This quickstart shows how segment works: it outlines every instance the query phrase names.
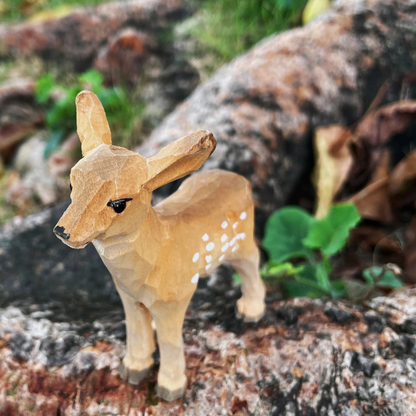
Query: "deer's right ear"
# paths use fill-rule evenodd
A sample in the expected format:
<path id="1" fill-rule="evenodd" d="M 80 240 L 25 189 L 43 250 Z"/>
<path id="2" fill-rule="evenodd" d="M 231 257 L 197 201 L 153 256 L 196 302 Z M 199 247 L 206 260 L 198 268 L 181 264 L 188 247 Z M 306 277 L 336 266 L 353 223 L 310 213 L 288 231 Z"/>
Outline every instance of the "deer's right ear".
<path id="1" fill-rule="evenodd" d="M 82 91 L 77 95 L 76 100 L 77 126 L 77 132 L 81 142 L 82 151 L 83 157 L 89 151 L 102 144 L 111 144 L 111 133 L 103 106 L 97 96 L 93 93 L 89 91 Z"/>
<path id="2" fill-rule="evenodd" d="M 153 157 L 146 159 L 148 170 L 148 179 L 143 186 L 152 191 L 167 183 L 171 182 L 199 169 L 216 148 L 216 141 L 212 133 L 203 130 L 182 138 L 166 146 Z"/>

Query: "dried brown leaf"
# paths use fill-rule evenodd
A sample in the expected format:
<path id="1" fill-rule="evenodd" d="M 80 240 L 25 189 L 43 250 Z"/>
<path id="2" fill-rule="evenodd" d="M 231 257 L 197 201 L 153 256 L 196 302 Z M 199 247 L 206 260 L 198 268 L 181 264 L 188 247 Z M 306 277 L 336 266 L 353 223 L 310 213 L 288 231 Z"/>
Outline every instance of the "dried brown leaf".
<path id="1" fill-rule="evenodd" d="M 405 191 L 409 189 L 413 185 L 416 178 L 416 149 L 410 153 L 396 165 L 391 174 L 389 180 L 389 190 L 392 195 L 396 195 Z"/>
<path id="2" fill-rule="evenodd" d="M 385 150 L 376 169 L 373 174 L 371 179 L 365 188 L 350 198 L 349 201 L 355 204 L 361 217 L 387 223 L 392 222 L 392 213 L 389 195 L 389 182 L 390 160 L 390 154 L 388 150 Z"/>
<path id="3" fill-rule="evenodd" d="M 372 147 L 376 147 L 385 144 L 390 138 L 406 129 L 410 123 L 416 119 L 416 101 L 398 101 L 380 108 L 367 114 L 358 124 L 353 135 L 353 141 L 360 141 Z"/>
<path id="4" fill-rule="evenodd" d="M 317 129 L 314 139 L 315 150 L 317 155 L 317 159 L 314 174 L 314 183 L 317 190 L 317 200 L 316 217 L 321 218 L 325 216 L 329 210 L 335 195 L 346 179 L 352 164 L 352 156 L 348 147 L 350 139 L 350 131 L 343 127 L 336 125 Z"/>

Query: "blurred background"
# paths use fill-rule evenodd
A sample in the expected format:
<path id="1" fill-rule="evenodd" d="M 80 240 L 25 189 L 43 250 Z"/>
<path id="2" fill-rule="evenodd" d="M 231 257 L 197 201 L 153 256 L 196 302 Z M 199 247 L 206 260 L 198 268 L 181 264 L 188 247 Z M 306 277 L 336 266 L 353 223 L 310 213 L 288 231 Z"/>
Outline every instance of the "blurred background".
<path id="1" fill-rule="evenodd" d="M 114 144 L 133 149 L 145 141 L 156 126 L 202 82 L 206 81 L 216 70 L 270 34 L 301 25 L 302 11 L 307 1 L 226 1 L 185 2 L 171 1 L 158 4 L 154 1 L 142 2 L 146 10 L 142 12 L 133 2 L 130 6 L 99 1 L 20 0 L 12 1 L 3 0 L 0 4 L 2 50 L 0 70 L 1 94 L 1 191 L 0 224 L 16 215 L 27 215 L 62 200 L 68 195 L 69 170 L 80 156 L 79 145 L 75 132 L 75 95 L 84 88 L 96 92 L 108 113 Z M 101 4 L 99 9 L 87 8 Z"/>

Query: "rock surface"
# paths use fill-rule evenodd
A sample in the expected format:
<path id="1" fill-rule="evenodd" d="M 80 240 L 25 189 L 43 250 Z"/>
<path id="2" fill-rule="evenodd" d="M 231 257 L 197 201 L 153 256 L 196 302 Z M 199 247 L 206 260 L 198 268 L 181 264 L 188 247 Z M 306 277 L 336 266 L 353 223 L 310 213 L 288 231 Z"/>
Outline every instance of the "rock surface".
<path id="1" fill-rule="evenodd" d="M 311 170 L 313 161 L 311 140 L 313 129 L 319 126 L 333 124 L 350 125 L 360 119 L 386 78 L 393 82 L 387 100 L 398 99 L 400 77 L 416 70 L 416 54 L 413 46 L 416 41 L 416 33 L 409 22 L 416 20 L 416 4 L 407 0 L 382 0 L 376 2 L 354 1 L 337 1 L 334 7 L 303 28 L 289 31 L 264 40 L 248 52 L 222 68 L 210 79 L 198 87 L 190 97 L 165 119 L 162 125 L 155 130 L 148 141 L 138 151 L 148 157 L 173 140 L 200 129 L 212 130 L 218 141 L 217 149 L 205 165 L 205 169 L 222 168 L 240 173 L 251 181 L 261 223 L 272 211 L 286 203 Z M 172 188 L 168 186 L 161 194 L 169 193 Z"/>
<path id="2" fill-rule="evenodd" d="M 112 302 L 119 305 L 119 299 L 109 274 L 92 245 L 87 246 L 84 250 L 73 250 L 58 241 L 52 231 L 69 202 L 65 202 L 52 209 L 23 218 L 15 217 L 13 221 L 0 229 L 0 306 L 6 305 L 14 300 L 30 298 L 33 303 L 40 303 L 47 302 L 53 299 L 58 302 L 64 302 L 73 313 L 83 315 L 82 307 L 77 304 L 94 304 L 103 299 L 107 304 Z"/>
<path id="3" fill-rule="evenodd" d="M 17 144 L 32 131 L 36 127 L 42 125 L 44 118 L 44 114 L 35 103 L 34 96 L 35 85 L 33 81 L 28 79 L 16 79 L 0 85 L 0 156 L 6 159 L 10 157 Z"/>
<path id="4" fill-rule="evenodd" d="M 416 317 L 416 289 L 399 292 L 390 297 L 377 298 L 364 307 L 352 307 L 330 302 L 301 299 L 285 302 L 269 296 L 267 303 L 267 313 L 258 325 L 245 324 L 234 318 L 234 306 L 240 293 L 224 270 L 201 282 L 185 318 L 184 332 L 188 385 L 183 399 L 170 403 L 159 401 L 154 394 L 157 372 L 157 366 L 139 386 L 131 386 L 119 378 L 116 369 L 124 353 L 125 332 L 122 309 L 102 304 L 100 316 L 93 320 L 62 320 L 55 304 L 10 306 L 0 311 L 0 415 L 143 415 L 183 414 L 188 415 L 285 415 L 338 415 L 411 416 L 416 414 L 416 330 L 411 324 Z M 332 318 L 341 310 L 355 318 L 342 323 Z M 156 364 L 159 356 L 155 353 Z"/>

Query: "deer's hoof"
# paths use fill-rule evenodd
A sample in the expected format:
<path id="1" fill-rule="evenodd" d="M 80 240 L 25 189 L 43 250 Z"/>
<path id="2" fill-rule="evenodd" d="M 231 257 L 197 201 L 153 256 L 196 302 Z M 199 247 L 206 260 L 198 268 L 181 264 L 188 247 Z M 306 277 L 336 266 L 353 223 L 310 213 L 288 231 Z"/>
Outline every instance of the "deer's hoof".
<path id="1" fill-rule="evenodd" d="M 162 399 L 168 401 L 172 401 L 180 398 L 183 394 L 186 388 L 187 380 L 185 375 L 179 375 L 174 378 L 169 377 L 159 371 L 158 378 L 158 382 L 156 391 L 158 396 Z"/>
<path id="2" fill-rule="evenodd" d="M 122 379 L 127 380 L 130 384 L 135 385 L 139 384 L 146 376 L 150 370 L 152 366 L 152 365 L 148 366 L 148 367 L 141 370 L 138 370 L 130 368 L 125 365 L 123 360 L 119 366 L 118 369 L 119 374 Z"/>
<path id="3" fill-rule="evenodd" d="M 237 318 L 242 319 L 246 322 L 258 322 L 264 314 L 265 310 L 265 303 L 263 299 L 258 300 L 241 297 L 237 302 L 237 312 L 236 314 Z"/>
<path id="4" fill-rule="evenodd" d="M 183 396 L 185 389 L 185 385 L 184 387 L 172 390 L 168 388 L 163 386 L 157 385 L 157 396 L 166 401 L 173 401 L 178 399 Z"/>

